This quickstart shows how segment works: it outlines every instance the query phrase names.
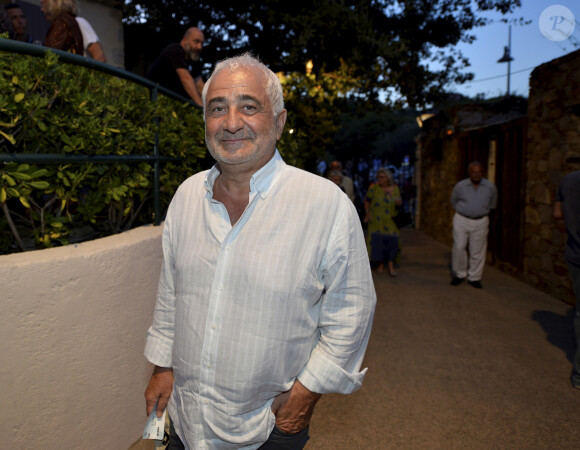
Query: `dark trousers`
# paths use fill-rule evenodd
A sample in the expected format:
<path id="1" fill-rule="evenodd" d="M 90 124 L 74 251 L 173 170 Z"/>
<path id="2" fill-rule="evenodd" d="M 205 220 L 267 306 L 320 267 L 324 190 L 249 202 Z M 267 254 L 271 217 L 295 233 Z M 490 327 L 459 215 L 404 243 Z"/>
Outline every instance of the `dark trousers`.
<path id="1" fill-rule="evenodd" d="M 275 426 L 268 439 L 258 450 L 302 450 L 309 439 L 308 428 L 296 434 L 287 434 L 282 432 Z M 177 434 L 171 421 L 169 436 L 169 442 L 165 450 L 186 450 L 183 443 Z"/>
<path id="2" fill-rule="evenodd" d="M 571 277 L 576 300 L 576 307 L 574 319 L 574 327 L 576 343 L 576 350 L 573 363 L 573 368 L 571 378 L 572 383 L 576 386 L 580 386 L 580 267 L 568 262 L 567 263 Z"/>

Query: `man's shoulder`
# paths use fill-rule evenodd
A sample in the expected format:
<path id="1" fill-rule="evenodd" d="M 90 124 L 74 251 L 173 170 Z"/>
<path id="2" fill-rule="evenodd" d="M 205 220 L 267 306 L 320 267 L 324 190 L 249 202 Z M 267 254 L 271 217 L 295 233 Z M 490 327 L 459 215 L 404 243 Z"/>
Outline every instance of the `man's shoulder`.
<path id="1" fill-rule="evenodd" d="M 171 43 L 164 48 L 161 54 L 162 55 L 164 56 L 181 55 L 185 56 L 185 51 L 181 46 L 179 43 Z"/>
<path id="2" fill-rule="evenodd" d="M 286 165 L 283 170 L 284 170 L 283 176 L 291 177 L 293 179 L 297 180 L 301 180 L 308 183 L 312 183 L 324 185 L 333 185 L 334 183 L 325 177 L 315 174 L 291 165 Z"/>
<path id="3" fill-rule="evenodd" d="M 345 175 L 343 177 L 343 183 L 349 184 L 350 185 L 354 185 L 353 180 L 352 178 Z"/>
<path id="4" fill-rule="evenodd" d="M 560 202 L 565 195 L 569 199 L 575 197 L 580 194 L 580 171 L 576 171 L 569 173 L 562 178 L 559 185 L 557 198 Z"/>
<path id="5" fill-rule="evenodd" d="M 294 197 L 303 199 L 304 205 L 319 213 L 325 210 L 329 215 L 331 210 L 337 211 L 347 207 L 352 203 L 343 190 L 332 181 L 322 176 L 291 166 L 286 166 L 281 176 L 285 180 L 284 189 Z"/>
<path id="6" fill-rule="evenodd" d="M 454 187 L 457 188 L 469 185 L 471 182 L 470 178 L 466 178 L 457 182 Z"/>
<path id="7" fill-rule="evenodd" d="M 576 171 L 569 173 L 562 178 L 561 183 L 570 182 L 575 182 L 580 180 L 580 171 Z"/>
<path id="8" fill-rule="evenodd" d="M 331 195 L 343 192 L 336 184 L 327 178 L 290 165 L 286 165 L 280 175 L 281 179 L 287 181 L 285 188 L 303 192 L 304 190 L 313 192 L 315 191 L 320 194 Z"/>

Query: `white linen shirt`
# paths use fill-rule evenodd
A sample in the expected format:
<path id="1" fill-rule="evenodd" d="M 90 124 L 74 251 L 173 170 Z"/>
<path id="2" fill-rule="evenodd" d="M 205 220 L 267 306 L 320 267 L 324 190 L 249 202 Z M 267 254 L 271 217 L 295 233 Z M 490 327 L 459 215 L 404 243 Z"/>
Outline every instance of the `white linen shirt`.
<path id="1" fill-rule="evenodd" d="M 270 408 L 275 396 L 290 389 L 296 378 L 311 391 L 318 393 L 352 393 L 360 387 L 367 369 L 359 372 L 369 338 L 376 298 L 360 221 L 351 201 L 335 184 L 323 178 L 286 165 L 276 150 L 274 157 L 251 178 L 249 204 L 238 222 L 232 228 L 226 208 L 213 198 L 213 184 L 219 174 L 218 167 L 192 176 L 181 185 L 170 205 L 163 231 L 163 262 L 153 323 L 148 332 L 145 355 L 154 365 L 174 368 L 174 387 L 168 408 L 176 430 L 188 449 L 255 449 L 266 441 L 275 424 L 275 417 Z"/>

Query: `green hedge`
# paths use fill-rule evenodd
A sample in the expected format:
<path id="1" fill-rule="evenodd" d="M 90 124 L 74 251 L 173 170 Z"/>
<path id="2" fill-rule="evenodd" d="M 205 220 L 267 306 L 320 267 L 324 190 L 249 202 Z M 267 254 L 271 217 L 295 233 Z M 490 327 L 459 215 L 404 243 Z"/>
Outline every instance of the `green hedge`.
<path id="1" fill-rule="evenodd" d="M 200 170 L 200 162 L 206 155 L 202 111 L 191 104 L 160 96 L 158 101 L 152 102 L 147 88 L 131 82 L 80 66 L 60 63 L 54 52 L 48 51 L 43 58 L 0 52 L 0 149 L 4 153 L 87 155 L 152 155 L 156 130 L 155 117 L 159 117 L 159 147 L 161 156 L 181 158 L 181 163 L 162 163 L 161 186 L 161 202 L 164 211 L 178 185 L 187 177 Z M 8 163 L 0 164 L 0 203 L 3 212 L 0 216 L 0 253 L 67 244 L 78 230 L 89 230 L 95 237 L 121 232 L 134 226 L 153 222 L 152 200 L 153 168 L 151 163 L 141 162 L 128 164 L 49 164 L 43 165 Z"/>

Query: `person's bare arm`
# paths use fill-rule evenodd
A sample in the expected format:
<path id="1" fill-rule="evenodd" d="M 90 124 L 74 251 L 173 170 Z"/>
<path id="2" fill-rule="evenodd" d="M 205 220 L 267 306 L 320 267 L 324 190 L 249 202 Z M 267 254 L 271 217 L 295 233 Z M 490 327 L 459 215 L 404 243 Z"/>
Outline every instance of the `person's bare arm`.
<path id="1" fill-rule="evenodd" d="M 195 82 L 190 73 L 190 72 L 183 68 L 177 68 L 176 71 L 184 88 L 186 92 L 194 102 L 201 106 L 202 106 L 202 101 L 200 93 L 197 88 Z"/>
<path id="2" fill-rule="evenodd" d="M 106 63 L 106 57 L 103 49 L 101 44 L 99 42 L 95 42 L 90 44 L 87 48 L 87 52 L 91 58 L 100 62 Z"/>
<path id="3" fill-rule="evenodd" d="M 158 401 L 156 416 L 160 418 L 168 403 L 173 387 L 174 378 L 172 369 L 163 367 L 155 366 L 152 376 L 145 392 L 146 406 L 146 413 L 149 415 Z"/>
<path id="4" fill-rule="evenodd" d="M 315 405 L 320 398 L 322 394 L 314 393 L 307 389 L 300 381 L 296 380 L 290 390 L 278 395 L 274 400 L 272 404 L 272 410 L 276 417 L 276 425 L 281 432 L 292 434 L 297 433 L 305 429 L 309 424 Z"/>
<path id="5" fill-rule="evenodd" d="M 556 201 L 553 208 L 553 217 L 557 219 L 562 219 L 563 217 L 562 204 L 560 201 Z"/>
<path id="6" fill-rule="evenodd" d="M 194 80 L 198 93 L 200 93 L 200 97 L 203 90 L 205 84 L 201 76 L 199 76 Z"/>
<path id="7" fill-rule="evenodd" d="M 365 215 L 363 219 L 364 224 L 365 223 L 368 223 L 370 219 L 370 215 L 369 211 L 370 205 L 369 201 L 365 198 L 364 203 Z"/>

